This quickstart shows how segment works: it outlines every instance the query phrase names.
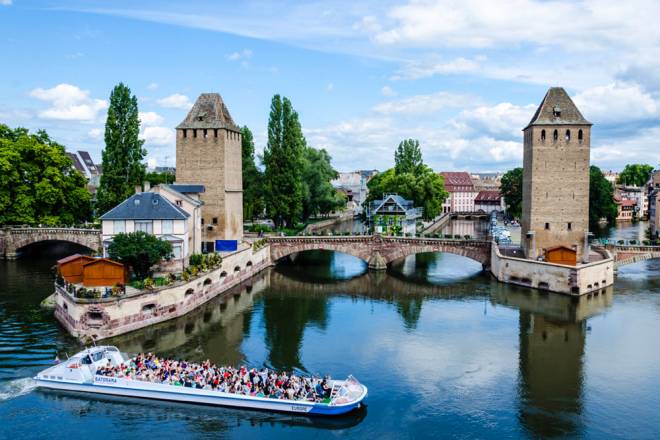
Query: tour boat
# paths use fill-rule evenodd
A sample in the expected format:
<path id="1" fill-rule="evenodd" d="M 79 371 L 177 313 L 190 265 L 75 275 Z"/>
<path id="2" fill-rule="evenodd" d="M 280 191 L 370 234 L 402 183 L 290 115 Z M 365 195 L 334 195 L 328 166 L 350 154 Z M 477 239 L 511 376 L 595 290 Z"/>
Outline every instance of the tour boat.
<path id="1" fill-rule="evenodd" d="M 193 388 L 96 374 L 97 368 L 106 366 L 109 360 L 114 367 L 130 361 L 114 346 L 96 346 L 85 349 L 66 360 L 39 373 L 34 378 L 38 387 L 60 390 L 92 393 L 119 396 L 166 400 L 181 402 L 295 413 L 301 413 L 327 416 L 344 414 L 360 407 L 367 394 L 367 388 L 351 376 L 344 380 L 328 380 L 328 386 L 332 389 L 329 400 L 322 402 L 268 398 L 224 392 L 214 390 Z"/>

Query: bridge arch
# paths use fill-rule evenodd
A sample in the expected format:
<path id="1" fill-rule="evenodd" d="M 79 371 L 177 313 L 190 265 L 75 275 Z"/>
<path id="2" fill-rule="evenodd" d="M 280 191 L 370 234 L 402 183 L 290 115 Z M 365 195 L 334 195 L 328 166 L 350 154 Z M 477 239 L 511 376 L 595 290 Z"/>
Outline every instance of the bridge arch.
<path id="1" fill-rule="evenodd" d="M 31 245 L 44 242 L 61 242 L 70 243 L 85 247 L 95 252 L 101 248 L 101 237 L 100 230 L 92 229 L 58 228 L 5 228 L 0 236 L 0 249 L 6 258 L 15 258 L 20 251 Z"/>
<path id="2" fill-rule="evenodd" d="M 329 240 L 317 239 L 310 239 L 303 242 L 298 242 L 281 246 L 276 246 L 271 248 L 271 258 L 274 262 L 293 254 L 308 251 L 317 251 L 321 250 L 337 252 L 353 256 L 368 263 L 371 254 L 356 246 L 346 242 L 334 242 Z"/>
<path id="3" fill-rule="evenodd" d="M 455 245 L 422 245 L 420 246 L 416 246 L 402 247 L 383 255 L 388 264 L 400 259 L 403 259 L 409 256 L 427 253 L 448 253 L 464 257 L 485 265 L 489 262 L 489 256 L 484 253 L 482 249 Z"/>

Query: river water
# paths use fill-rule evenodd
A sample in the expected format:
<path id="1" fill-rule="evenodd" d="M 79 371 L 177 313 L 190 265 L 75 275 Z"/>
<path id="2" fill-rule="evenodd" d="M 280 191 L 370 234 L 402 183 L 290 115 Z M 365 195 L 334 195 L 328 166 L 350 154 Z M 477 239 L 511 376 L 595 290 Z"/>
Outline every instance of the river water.
<path id="1" fill-rule="evenodd" d="M 422 254 L 395 263 L 388 273 L 369 273 L 362 261 L 346 255 L 327 252 L 309 252 L 264 272 L 237 289 L 182 318 L 109 340 L 125 352 L 146 350 L 193 359 L 211 358 L 216 363 L 247 364 L 343 377 L 351 373 L 370 388 L 367 407 L 345 417 L 327 419 L 116 398 L 102 398 L 33 389 L 29 377 L 50 364 L 56 353 L 74 352 L 81 347 L 60 328 L 50 313 L 39 308 L 39 303 L 51 290 L 51 267 L 57 254 L 38 254 L 15 261 L 0 261 L 0 438 L 88 438 L 93 435 L 104 439 L 155 438 L 397 438 L 537 438 L 542 437 L 657 438 L 660 428 L 660 260 L 650 260 L 621 268 L 614 287 L 596 296 L 575 299 L 497 283 L 480 271 L 480 264 L 452 254 Z M 622 238 L 638 236 L 644 225 L 614 228 L 608 235 Z"/>

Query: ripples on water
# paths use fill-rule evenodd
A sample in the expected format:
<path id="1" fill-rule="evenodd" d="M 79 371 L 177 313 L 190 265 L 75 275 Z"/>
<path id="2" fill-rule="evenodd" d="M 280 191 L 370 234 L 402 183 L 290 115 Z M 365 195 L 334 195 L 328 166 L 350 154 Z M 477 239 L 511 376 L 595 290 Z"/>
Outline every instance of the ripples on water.
<path id="1" fill-rule="evenodd" d="M 243 364 L 342 376 L 352 373 L 370 387 L 368 407 L 346 417 L 330 420 L 286 415 L 34 390 L 29 377 L 52 362 L 55 353 L 74 352 L 80 348 L 38 304 L 51 291 L 50 257 L 0 263 L 0 438 L 14 437 L 41 438 L 101 435 L 105 438 L 171 437 L 176 438 L 229 436 L 238 438 L 289 437 L 415 438 L 430 437 L 508 438 L 531 437 L 585 437 L 652 438 L 660 431 L 660 354 L 656 340 L 660 330 L 660 260 L 622 267 L 614 290 L 579 300 L 496 283 L 473 261 L 449 254 L 423 254 L 393 263 L 388 274 L 368 272 L 365 263 L 347 255 L 321 252 L 299 254 L 293 262 L 286 262 L 183 317 L 107 341 L 130 353 L 149 349 L 165 355 L 194 359 L 209 358 L 219 363 Z M 621 227 L 613 233 L 634 236 L 636 232 Z"/>

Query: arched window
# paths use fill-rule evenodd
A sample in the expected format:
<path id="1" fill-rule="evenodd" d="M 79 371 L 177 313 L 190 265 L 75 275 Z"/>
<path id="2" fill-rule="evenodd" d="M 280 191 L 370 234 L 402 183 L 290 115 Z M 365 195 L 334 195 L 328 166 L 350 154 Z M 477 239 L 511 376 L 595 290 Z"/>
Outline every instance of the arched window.
<path id="1" fill-rule="evenodd" d="M 571 135 L 570 130 L 566 130 L 565 135 L 565 139 L 567 142 L 570 141 Z"/>
<path id="2" fill-rule="evenodd" d="M 578 139 L 581 144 L 583 140 L 583 131 L 580 129 L 578 133 Z"/>
<path id="3" fill-rule="evenodd" d="M 220 275 L 220 277 L 221 279 L 227 276 L 227 272 L 225 271 L 223 271 Z"/>
<path id="4" fill-rule="evenodd" d="M 210 285 L 212 281 L 210 280 L 212 279 L 208 278 L 204 280 L 204 285 L 207 286 L 205 285 Z"/>
<path id="5" fill-rule="evenodd" d="M 185 295 L 186 297 L 193 294 L 194 292 L 195 291 L 191 288 L 186 290 Z"/>
<path id="6" fill-rule="evenodd" d="M 541 141 L 545 141 L 546 137 L 546 133 L 544 129 L 541 132 Z"/>
<path id="7" fill-rule="evenodd" d="M 235 266 L 234 271 L 235 272 L 236 272 L 240 271 L 240 267 L 239 266 Z"/>
<path id="8" fill-rule="evenodd" d="M 553 141 L 557 141 L 558 139 L 558 131 L 555 129 L 553 133 Z"/>
<path id="9" fill-rule="evenodd" d="M 204 138 L 208 138 L 208 131 L 207 129 L 203 129 L 203 134 Z"/>

